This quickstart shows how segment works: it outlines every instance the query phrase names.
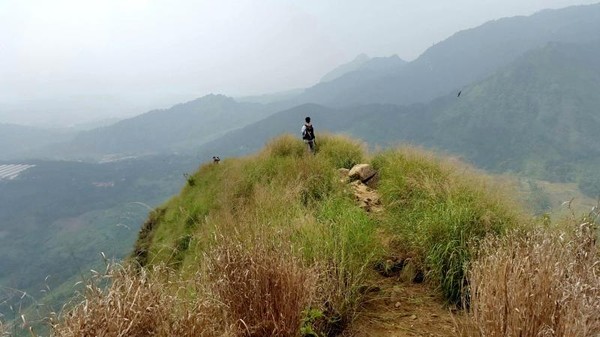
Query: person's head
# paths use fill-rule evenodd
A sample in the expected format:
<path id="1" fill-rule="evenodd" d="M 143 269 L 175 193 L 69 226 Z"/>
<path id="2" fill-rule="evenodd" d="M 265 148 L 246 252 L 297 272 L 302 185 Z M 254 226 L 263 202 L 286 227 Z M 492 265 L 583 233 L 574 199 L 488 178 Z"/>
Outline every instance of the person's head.
<path id="1" fill-rule="evenodd" d="M 306 117 L 305 120 L 306 123 L 310 123 L 311 122 L 311 118 L 310 117 Z"/>

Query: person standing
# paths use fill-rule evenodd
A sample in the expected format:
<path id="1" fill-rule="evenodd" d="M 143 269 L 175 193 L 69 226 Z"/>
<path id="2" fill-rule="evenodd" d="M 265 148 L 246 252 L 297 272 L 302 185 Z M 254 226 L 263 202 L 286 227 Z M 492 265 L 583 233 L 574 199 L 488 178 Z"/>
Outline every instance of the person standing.
<path id="1" fill-rule="evenodd" d="M 301 131 L 302 133 L 302 137 L 304 141 L 307 145 L 309 151 L 313 154 L 315 154 L 315 140 L 314 129 L 311 123 L 311 119 L 310 117 L 306 117 L 305 119 L 305 123 L 302 127 Z"/>

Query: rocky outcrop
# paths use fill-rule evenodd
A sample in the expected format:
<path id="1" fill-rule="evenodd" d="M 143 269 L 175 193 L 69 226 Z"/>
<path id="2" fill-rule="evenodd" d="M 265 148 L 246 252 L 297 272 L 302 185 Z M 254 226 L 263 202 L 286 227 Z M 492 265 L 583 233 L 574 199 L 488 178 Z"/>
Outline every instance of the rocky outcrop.
<path id="1" fill-rule="evenodd" d="M 367 164 L 357 164 L 349 171 L 348 175 L 351 181 L 355 181 L 357 180 L 367 185 L 372 188 L 375 187 L 378 180 L 378 173 L 371 165 Z"/>
<path id="2" fill-rule="evenodd" d="M 378 179 L 378 172 L 372 168 L 372 166 L 368 164 L 356 164 L 351 170 L 343 169 L 339 169 L 339 173 L 343 182 L 350 182 L 350 186 L 353 188 L 356 201 L 361 208 L 368 212 L 378 213 L 383 210 L 379 194 L 377 192 L 373 187 L 374 187 Z"/>

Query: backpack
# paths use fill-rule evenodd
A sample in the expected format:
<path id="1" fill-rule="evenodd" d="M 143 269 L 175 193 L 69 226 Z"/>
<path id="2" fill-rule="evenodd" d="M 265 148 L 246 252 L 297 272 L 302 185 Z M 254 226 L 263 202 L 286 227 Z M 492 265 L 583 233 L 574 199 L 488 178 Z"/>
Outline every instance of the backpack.
<path id="1" fill-rule="evenodd" d="M 314 130 L 312 125 L 310 124 L 305 124 L 305 128 L 306 127 L 303 135 L 303 139 L 306 140 L 312 140 L 315 138 L 314 135 Z"/>

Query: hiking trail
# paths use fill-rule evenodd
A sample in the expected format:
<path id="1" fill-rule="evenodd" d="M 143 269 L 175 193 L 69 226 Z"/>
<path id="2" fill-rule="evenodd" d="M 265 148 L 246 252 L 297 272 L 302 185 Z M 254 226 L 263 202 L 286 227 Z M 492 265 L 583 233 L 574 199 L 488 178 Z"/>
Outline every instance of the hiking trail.
<path id="1" fill-rule="evenodd" d="M 392 258 L 383 262 L 378 274 L 366 295 L 365 303 L 357 318 L 344 336 L 367 337 L 412 337 L 416 336 L 433 337 L 447 337 L 459 335 L 456 322 L 462 319 L 461 315 L 455 315 L 445 303 L 441 294 L 425 282 L 411 264 L 409 259 L 402 260 L 397 258 Z M 343 181 L 347 182 L 352 189 L 358 206 L 374 216 L 381 214 L 384 210 L 380 196 L 376 189 L 377 182 L 379 178 L 378 173 L 367 164 L 358 164 L 350 170 L 340 169 Z"/>

